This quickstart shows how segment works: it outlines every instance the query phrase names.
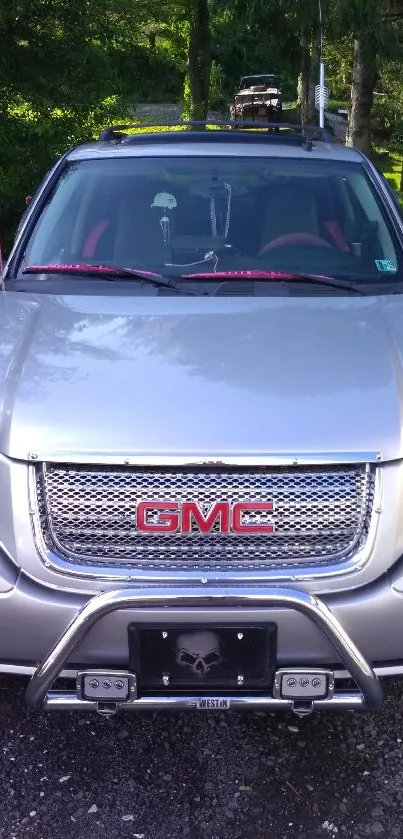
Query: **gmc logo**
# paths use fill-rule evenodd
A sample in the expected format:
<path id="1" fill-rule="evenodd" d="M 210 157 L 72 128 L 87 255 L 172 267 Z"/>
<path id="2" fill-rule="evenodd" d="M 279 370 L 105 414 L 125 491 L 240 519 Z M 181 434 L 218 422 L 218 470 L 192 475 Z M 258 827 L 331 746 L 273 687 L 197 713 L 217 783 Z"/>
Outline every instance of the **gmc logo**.
<path id="1" fill-rule="evenodd" d="M 246 503 L 214 502 L 206 514 L 197 502 L 187 502 L 179 503 L 164 501 L 142 501 L 137 504 L 137 532 L 154 534 L 163 533 L 192 533 L 196 527 L 200 532 L 206 534 L 210 533 L 215 529 L 222 533 L 252 534 L 254 535 L 275 533 L 275 526 L 271 515 L 274 510 L 274 504 L 270 502 Z M 251 514 L 257 514 L 254 520 Z"/>

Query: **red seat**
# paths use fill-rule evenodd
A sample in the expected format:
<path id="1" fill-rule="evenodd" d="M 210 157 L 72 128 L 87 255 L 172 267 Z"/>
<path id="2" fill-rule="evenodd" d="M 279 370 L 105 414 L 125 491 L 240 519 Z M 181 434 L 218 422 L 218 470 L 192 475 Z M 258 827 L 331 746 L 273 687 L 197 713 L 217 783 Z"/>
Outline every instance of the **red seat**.
<path id="1" fill-rule="evenodd" d="M 98 220 L 91 229 L 84 244 L 83 253 L 83 257 L 95 257 L 97 247 L 100 240 L 106 231 L 110 226 L 111 223 L 109 219 L 104 218 Z"/>

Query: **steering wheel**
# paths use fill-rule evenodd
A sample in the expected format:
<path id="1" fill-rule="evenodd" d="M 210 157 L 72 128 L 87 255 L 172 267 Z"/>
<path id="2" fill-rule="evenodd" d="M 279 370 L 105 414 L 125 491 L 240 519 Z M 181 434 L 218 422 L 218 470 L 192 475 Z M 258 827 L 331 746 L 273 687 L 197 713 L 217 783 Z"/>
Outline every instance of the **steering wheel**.
<path id="1" fill-rule="evenodd" d="M 279 237 L 267 243 L 260 251 L 258 255 L 259 256 L 271 250 L 296 244 L 320 246 L 324 246 L 328 248 L 332 248 L 332 245 L 324 239 L 318 236 L 308 233 L 293 233 Z"/>

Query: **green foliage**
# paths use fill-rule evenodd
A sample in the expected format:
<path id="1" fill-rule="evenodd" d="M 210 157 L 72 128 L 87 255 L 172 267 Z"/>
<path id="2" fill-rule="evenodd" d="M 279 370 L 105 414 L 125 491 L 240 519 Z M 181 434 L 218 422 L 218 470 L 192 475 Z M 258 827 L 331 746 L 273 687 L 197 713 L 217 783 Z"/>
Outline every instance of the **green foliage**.
<path id="1" fill-rule="evenodd" d="M 210 80 L 210 98 L 209 102 L 211 110 L 225 110 L 227 106 L 227 100 L 225 88 L 225 79 L 223 70 L 221 66 L 217 61 L 213 60 L 211 69 Z"/>
<path id="2" fill-rule="evenodd" d="M 25 196 L 34 192 L 42 178 L 55 162 L 59 156 L 76 143 L 95 139 L 106 125 L 130 120 L 134 118 L 117 98 L 111 97 L 95 107 L 68 109 L 53 108 L 37 110 L 21 99 L 12 106 L 1 123 L 0 128 L 2 139 L 2 155 L 0 159 L 1 233 L 2 248 L 5 252 L 11 243 L 15 227 L 25 207 Z"/>
<path id="3" fill-rule="evenodd" d="M 351 35 L 347 35 L 335 41 L 331 40 L 327 40 L 325 44 L 326 80 L 329 91 L 332 98 L 344 100 L 350 98 L 350 91 L 353 63 L 353 39 Z"/>
<path id="4" fill-rule="evenodd" d="M 108 59 L 118 77 L 118 81 L 113 91 L 119 91 L 120 95 L 130 102 L 175 102 L 180 98 L 182 90 L 184 77 L 184 71 L 179 69 L 174 59 L 166 49 L 153 53 L 145 45 L 135 45 L 127 50 L 119 50 L 108 52 Z"/>
<path id="5" fill-rule="evenodd" d="M 273 36 L 272 28 L 266 31 L 266 24 L 259 25 L 255 22 L 247 23 L 249 13 L 249 6 L 241 20 L 233 9 L 224 12 L 213 20 L 213 55 L 215 64 L 221 68 L 221 81 L 220 86 L 223 97 L 227 103 L 232 99 L 241 76 L 258 72 L 270 72 L 277 73 L 283 80 L 285 98 L 291 99 L 295 97 L 296 86 L 297 66 L 295 62 L 295 49 L 285 49 L 283 43 Z"/>
<path id="6" fill-rule="evenodd" d="M 189 80 L 188 74 L 186 74 L 184 81 L 182 100 L 182 107 L 181 118 L 186 121 L 190 119 L 191 115 L 191 100 Z"/>

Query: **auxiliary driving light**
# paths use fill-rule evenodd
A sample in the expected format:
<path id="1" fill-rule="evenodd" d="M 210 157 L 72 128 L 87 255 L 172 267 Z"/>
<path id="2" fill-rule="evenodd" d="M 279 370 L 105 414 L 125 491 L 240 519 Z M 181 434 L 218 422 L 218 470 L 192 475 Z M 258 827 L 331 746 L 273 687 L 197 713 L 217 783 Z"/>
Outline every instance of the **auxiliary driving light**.
<path id="1" fill-rule="evenodd" d="M 137 692 L 137 688 L 136 677 L 132 674 L 120 671 L 87 671 L 78 673 L 76 686 L 78 699 L 86 701 L 120 703 L 135 699 Z"/>
<path id="2" fill-rule="evenodd" d="M 275 673 L 274 688 L 274 698 L 293 700 L 308 700 L 330 699 L 334 694 L 334 675 L 332 671 L 325 670 L 293 669 L 281 669 Z"/>

